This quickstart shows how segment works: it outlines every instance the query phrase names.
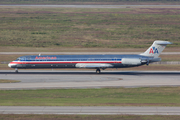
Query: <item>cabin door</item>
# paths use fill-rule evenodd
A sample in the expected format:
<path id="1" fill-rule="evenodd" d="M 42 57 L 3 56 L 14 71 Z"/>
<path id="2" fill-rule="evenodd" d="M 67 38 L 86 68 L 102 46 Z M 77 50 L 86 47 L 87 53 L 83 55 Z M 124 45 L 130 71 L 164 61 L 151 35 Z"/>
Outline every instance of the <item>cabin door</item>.
<path id="1" fill-rule="evenodd" d="M 117 59 L 118 58 L 114 57 L 114 63 L 117 63 Z"/>
<path id="2" fill-rule="evenodd" d="M 22 67 L 25 68 L 26 66 L 26 57 L 23 57 L 22 60 Z"/>

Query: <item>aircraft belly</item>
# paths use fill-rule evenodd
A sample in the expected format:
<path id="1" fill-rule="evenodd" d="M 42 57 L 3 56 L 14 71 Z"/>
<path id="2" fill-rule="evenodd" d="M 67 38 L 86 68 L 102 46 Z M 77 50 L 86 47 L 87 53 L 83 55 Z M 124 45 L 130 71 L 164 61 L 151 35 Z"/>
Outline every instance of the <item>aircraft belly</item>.
<path id="1" fill-rule="evenodd" d="M 126 67 L 120 63 L 105 64 L 104 63 L 102 64 L 98 63 L 94 64 L 91 63 L 87 64 L 76 63 L 78 64 L 70 63 L 72 64 L 26 64 L 26 68 L 119 68 Z M 20 66 L 19 68 L 21 68 Z"/>

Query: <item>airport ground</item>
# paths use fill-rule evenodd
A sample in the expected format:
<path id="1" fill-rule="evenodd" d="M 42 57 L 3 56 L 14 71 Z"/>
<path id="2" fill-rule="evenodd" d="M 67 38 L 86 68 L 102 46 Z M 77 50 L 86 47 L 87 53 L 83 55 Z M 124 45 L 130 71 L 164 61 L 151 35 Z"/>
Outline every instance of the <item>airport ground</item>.
<path id="1" fill-rule="evenodd" d="M 55 9 L 50 8 L 46 9 L 42 8 L 30 8 L 26 9 L 13 7 L 12 9 L 1 7 L 1 36 L 0 40 L 2 46 L 0 48 L 1 52 L 57 52 L 61 51 L 66 52 L 81 52 L 82 50 L 88 52 L 119 52 L 144 52 L 152 43 L 156 39 L 161 39 L 170 41 L 176 43 L 169 48 L 165 48 L 165 52 L 179 52 L 179 34 L 179 8 L 167 9 L 143 9 L 145 13 L 141 13 L 142 9 L 112 9 L 95 9 L 91 11 L 83 9 L 69 9 L 71 10 L 57 8 Z M 56 80 L 61 86 L 67 80 L 69 81 L 76 80 L 71 84 L 76 85 L 82 82 L 86 84 L 93 83 L 99 89 L 93 89 L 91 91 L 102 90 L 100 95 L 96 96 L 96 92 L 91 94 L 89 101 L 96 100 L 99 98 L 97 97 L 104 98 L 103 87 L 101 90 L 98 85 L 108 82 L 106 85 L 113 82 L 119 86 L 116 82 L 121 83 L 126 82 L 126 84 L 144 83 L 141 87 L 147 83 L 152 85 L 150 88 L 116 88 L 113 95 L 125 95 L 124 100 L 119 101 L 122 96 L 118 96 L 114 103 L 118 101 L 123 104 L 132 106 L 133 105 L 127 102 L 136 98 L 136 102 L 143 97 L 144 105 L 150 104 L 154 106 L 179 106 L 179 65 L 152 65 L 126 69 L 122 69 L 129 72 L 124 73 L 120 70 L 113 72 L 111 71 L 100 75 L 96 75 L 94 71 L 68 71 L 55 73 L 51 71 L 47 74 L 42 72 L 39 74 L 34 70 L 30 72 L 20 70 L 20 74 L 14 74 L 14 70 L 7 67 L 7 64 L 1 64 L 0 69 L 6 71 L 1 72 L 1 76 L 8 78 L 8 80 L 18 80 L 23 82 L 17 83 L 1 83 L 2 86 L 8 85 L 6 86 L 20 85 L 22 90 L 2 90 L 0 91 L 2 99 L 6 105 L 18 104 L 21 105 L 21 103 L 16 101 L 22 100 L 22 96 L 26 97 L 30 94 L 29 98 L 23 99 L 24 103 L 34 105 L 36 101 L 42 102 L 38 99 L 46 99 L 49 103 L 51 100 L 48 95 L 55 98 L 59 94 L 48 94 L 48 90 L 44 90 L 46 97 L 39 97 L 40 94 L 34 95 L 39 90 L 25 90 L 22 88 L 26 81 L 27 86 L 31 84 L 32 86 L 38 84 L 45 85 L 52 84 L 48 81 Z M 87 117 L 90 119 L 105 119 L 109 117 L 111 118 L 134 119 L 179 119 L 179 116 L 133 116 L 129 115 L 111 116 L 75 116 L 77 115 L 67 116 L 45 115 L 50 118 L 59 117 L 66 119 L 82 119 Z M 9 62 L 24 54 L 12 54 L 6 55 L 2 54 L 0 58 L 2 62 Z M 0 116 L 9 119 L 10 117 L 25 118 L 29 119 L 28 117 L 36 119 L 42 119 L 43 116 L 39 115 L 11 115 L 8 117 L 5 115 Z M 179 55 L 163 55 L 161 56 L 164 61 L 179 61 Z M 71 94 L 64 96 L 67 99 L 63 101 L 69 100 L 72 96 L 82 92 L 76 92 L 79 91 L 87 91 L 92 89 L 84 89 L 70 89 Z M 143 72 L 145 70 L 167 70 L 170 73 L 161 73 L 151 74 L 147 71 L 145 75 Z M 25 78 L 35 78 L 34 83 L 32 85 L 33 80 L 25 81 Z M 156 83 L 161 86 L 165 85 L 167 87 L 157 87 Z M 111 94 L 107 94 L 106 98 L 111 98 Z M 35 100 L 34 104 L 26 100 Z M 120 94 L 122 89 L 125 89 L 125 93 Z M 58 90 L 64 92 L 68 88 Z M 73 97 L 72 101 L 77 101 L 79 100 Z M 156 98 L 156 102 L 152 102 L 153 98 Z M 62 102 L 58 99 L 54 103 Z M 97 21 L 93 21 L 93 18 L 98 18 Z M 14 101 L 11 97 L 15 94 Z M 104 18 L 110 18 L 105 22 Z M 141 73 L 132 72 L 137 70 Z M 46 21 L 46 18 L 52 18 Z M 58 81 L 60 77 L 62 82 Z M 149 98 L 150 102 L 146 102 Z M 134 103 L 139 106 L 139 103 Z M 70 33 L 73 36 L 69 36 Z M 47 29 L 42 29 L 42 27 Z M 113 91 L 110 87 L 109 89 Z M 61 96 L 58 97 L 62 99 Z M 7 100 L 12 100 L 8 102 Z"/>
<path id="2" fill-rule="evenodd" d="M 113 106 L 122 106 L 126 105 L 135 106 L 179 106 L 179 93 L 180 80 L 179 82 L 180 75 L 180 71 L 123 71 L 104 71 L 100 74 L 96 74 L 95 71 L 84 71 L 56 70 L 50 70 L 46 71 L 42 70 L 19 70 L 18 74 L 11 70 L 0 70 L 0 76 L 2 79 L 15 80 L 21 81 L 17 83 L 0 83 L 1 94 L 0 105 L 13 105 L 17 106 L 20 105 L 27 106 L 31 105 L 40 106 L 79 106 L 99 106 L 103 105 L 104 106 L 108 105 Z"/>
<path id="3" fill-rule="evenodd" d="M 107 1 L 101 0 L 94 1 L 92 0 L 67 0 L 69 1 L 59 0 L 60 1 L 54 0 L 49 1 L 45 0 L 38 1 L 28 0 L 18 0 L 14 1 L 8 0 L 1 0 L 0 3 L 0 4 L 9 5 L 178 5 L 180 4 L 179 1 L 170 1 L 166 0 L 160 1 L 159 0 L 155 1 L 146 0 L 142 1 L 138 0 L 137 1 L 129 0 L 123 0 L 125 1 L 119 0 L 105 0 Z"/>
<path id="4" fill-rule="evenodd" d="M 50 8 L 38 7 L 25 7 L 11 6 L 7 7 L 3 5 L 0 9 L 0 17 L 3 19 L 0 19 L 0 27 L 1 33 L 0 42 L 2 47 L 6 46 L 8 48 L 7 50 L 11 50 L 11 47 L 17 47 L 21 48 L 26 47 L 31 49 L 36 48 L 46 48 L 57 49 L 56 51 L 60 51 L 57 48 L 105 48 L 138 48 L 148 48 L 152 44 L 154 40 L 165 40 L 175 43 L 169 47 L 174 48 L 178 48 L 180 45 L 178 40 L 180 36 L 179 29 L 179 10 L 180 12 L 179 6 L 171 6 L 171 8 L 146 8 L 148 7 L 140 8 L 84 8 L 60 8 L 54 7 Z M 1 50 L 6 51 L 6 49 Z M 24 51 L 23 49 L 20 51 Z"/>
<path id="5" fill-rule="evenodd" d="M 30 120 L 44 120 L 48 119 L 59 120 L 73 120 L 71 119 L 76 120 L 96 120 L 94 119 L 99 120 L 177 120 L 179 119 L 179 115 L 152 115 L 154 116 L 150 115 L 53 115 L 49 114 L 39 115 L 33 115 L 35 114 L 31 115 L 27 114 L 22 115 L 14 114 L 1 114 L 0 119 L 6 120 L 13 119 L 19 119 L 17 120 L 21 119 L 26 120 L 32 119 Z"/>
<path id="6" fill-rule="evenodd" d="M 8 83 L 2 84 L 1 88 L 6 86 L 10 87 L 11 86 L 16 87 L 19 83 L 19 90 L 9 90 L 1 91 L 2 94 L 6 94 L 6 96 L 2 95 L 5 102 L 1 101 L 2 105 L 21 105 L 24 103 L 28 103 L 23 105 L 27 106 L 32 105 L 39 106 L 40 104 L 35 101 L 40 101 L 41 105 L 53 105 L 57 106 L 59 102 L 61 102 L 60 106 L 62 106 L 62 102 L 66 100 L 65 106 L 68 105 L 82 106 L 83 105 L 87 106 L 91 105 L 95 106 L 99 105 L 102 106 L 102 101 L 104 101 L 106 106 L 114 106 L 115 104 L 119 106 L 179 106 L 178 102 L 180 98 L 177 97 L 179 93 L 179 84 L 180 72 L 179 74 L 180 64 L 171 65 L 161 64 L 150 64 L 152 65 L 125 69 L 121 70 L 111 69 L 105 70 L 102 75 L 98 75 L 92 70 L 79 71 L 80 69 L 69 70 L 69 69 L 61 70 L 63 69 L 45 70 L 20 70 L 19 76 L 18 74 L 14 74 L 14 70 L 7 67 L 7 64 L 1 64 L 2 69 L 8 69 L 1 71 L 1 78 L 11 80 L 17 80 L 16 82 L 21 81 L 18 83 Z M 7 116 L 3 114 L 1 117 L 5 119 L 13 117 L 21 119 L 21 118 L 26 119 L 32 118 L 37 119 L 43 119 L 43 117 L 49 118 L 66 119 L 96 119 L 94 118 L 101 119 L 107 118 L 116 119 L 135 119 L 133 118 L 141 119 L 145 119 L 153 117 L 155 119 L 164 119 L 164 116 L 158 115 L 148 116 L 146 115 L 142 116 L 136 115 L 135 117 L 132 113 L 132 115 L 95 115 L 97 116 L 89 115 L 47 115 L 43 116 L 39 115 L 11 115 Z M 116 89 L 123 89 L 126 87 L 132 87 L 134 88 L 126 88 L 125 91 L 130 91 L 125 93 L 121 90 L 117 92 L 113 93 L 114 94 L 118 93 L 121 98 L 112 98 L 112 94 L 110 95 L 111 99 L 109 100 L 105 99 L 100 99 L 97 97 L 103 98 L 105 90 L 100 88 L 107 88 L 108 86 L 108 91 L 112 89 L 113 86 L 112 83 Z M 64 88 L 67 89 L 73 88 L 71 93 L 64 96 L 62 100 L 58 99 L 51 100 L 52 96 L 58 96 L 54 90 L 49 89 L 59 89 L 63 93 L 68 93 L 63 91 Z M 26 91 L 27 87 L 33 86 L 32 89 L 39 89 L 37 85 L 40 85 L 41 89 L 47 88 L 50 90 L 43 90 L 48 96 L 41 99 L 40 94 L 37 90 L 30 90 Z M 80 93 L 85 90 L 84 94 L 88 94 L 86 90 L 90 90 L 92 93 L 92 98 L 88 98 L 90 100 L 78 98 L 77 93 Z M 14 58 L 25 54 L 21 54 L 15 55 L 12 54 L 8 55 L 3 55 L 3 61 L 8 61 L 13 58 L 9 58 L 8 56 L 14 57 Z M 167 61 L 172 58 L 166 56 L 171 56 L 174 60 L 177 59 L 178 61 L 178 55 L 167 55 L 161 55 Z M 167 114 L 166 119 L 176 119 L 180 116 L 172 116 L 166 112 L 161 114 Z M 141 90 L 136 90 L 139 89 L 134 87 L 147 87 L 148 91 L 142 88 Z M 96 90 L 97 88 L 103 91 L 100 95 Z M 149 72 L 151 71 L 141 72 L 145 70 L 156 70 L 152 73 Z M 92 105 L 84 103 L 82 102 L 87 100 Z M 84 104 L 74 103 L 72 101 L 78 101 L 83 103 Z M 67 82 L 72 82 L 71 86 L 67 86 Z M 95 90 L 96 96 L 94 96 L 92 86 Z M 19 98 L 14 96 L 22 96 L 27 98 Z M 93 102 L 98 101 L 98 99 L 101 101 L 98 104 Z M 169 73 L 163 72 L 169 70 L 171 71 Z M 160 88 L 156 91 L 154 87 Z M 139 73 L 134 71 L 141 70 Z M 72 98 L 73 95 L 76 95 L 76 97 Z M 122 83 L 126 81 L 126 85 Z M 80 91 L 75 93 L 73 92 L 80 90 Z M 144 91 L 140 95 L 140 91 Z M 27 95 L 31 95 L 28 99 Z M 111 100 L 112 104 L 108 104 Z M 13 93 L 4 93 L 5 92 L 11 92 Z M 37 93 L 37 96 L 32 94 Z M 124 97 L 124 100 L 119 100 Z M 58 87 L 65 85 L 65 87 Z M 159 70 L 163 70 L 162 72 L 158 71 Z M 75 86 L 79 84 L 79 87 Z M 122 86 L 123 88 L 117 88 Z M 138 93 L 134 93 L 135 90 Z M 172 98 L 171 100 L 166 98 Z M 45 99 L 45 102 L 41 101 Z M 117 103 L 118 100 L 121 103 Z M 173 111 L 172 114 L 176 114 Z M 62 98 L 61 94 L 59 97 Z M 131 84 L 136 84 L 135 86 Z M 12 99 L 12 94 L 14 97 Z M 43 103 L 48 103 L 46 104 L 41 104 Z M 16 113 L 12 111 L 11 113 Z M 131 114 L 130 112 L 126 114 Z M 79 96 L 82 97 L 82 94 Z M 106 96 L 109 98 L 109 95 Z M 52 93 L 49 91 L 53 91 Z M 145 100 L 151 101 L 149 102 Z M 125 101 L 124 103 L 121 101 Z M 176 95 L 175 90 L 177 93 Z M 20 93 L 23 92 L 23 94 Z"/>

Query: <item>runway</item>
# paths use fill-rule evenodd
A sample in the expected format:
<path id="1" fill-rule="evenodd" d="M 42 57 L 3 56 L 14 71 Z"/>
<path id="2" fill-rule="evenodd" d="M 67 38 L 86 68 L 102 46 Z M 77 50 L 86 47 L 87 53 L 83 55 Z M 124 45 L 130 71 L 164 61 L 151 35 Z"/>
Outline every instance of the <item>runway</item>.
<path id="1" fill-rule="evenodd" d="M 19 80 L 22 82 L 18 83 L 1 83 L 0 85 L 0 89 L 9 89 L 13 90 L 18 89 L 58 89 L 60 88 L 64 89 L 73 88 L 95 88 L 114 87 L 149 87 L 170 86 L 180 86 L 180 71 L 104 71 L 103 70 L 101 74 L 96 74 L 95 71 L 89 71 L 83 70 L 85 71 L 59 70 L 19 70 L 19 73 L 15 73 L 14 70 L 0 70 L 0 79 L 15 80 Z"/>
<path id="2" fill-rule="evenodd" d="M 122 115 L 126 114 L 135 115 L 180 115 L 180 107 L 121 107 L 103 106 L 63 106 L 0 106 L 0 114 L 64 114 L 69 115 L 73 114 L 88 115 Z"/>

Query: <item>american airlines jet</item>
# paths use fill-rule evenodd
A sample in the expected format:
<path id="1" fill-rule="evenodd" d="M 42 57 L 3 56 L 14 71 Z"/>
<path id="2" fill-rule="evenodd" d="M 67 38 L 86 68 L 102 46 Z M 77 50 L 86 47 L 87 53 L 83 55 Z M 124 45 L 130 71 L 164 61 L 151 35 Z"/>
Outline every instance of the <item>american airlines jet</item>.
<path id="1" fill-rule="evenodd" d="M 103 69 L 103 70 L 107 68 L 121 68 L 134 67 L 144 65 L 148 65 L 149 63 L 161 61 L 161 58 L 158 57 L 160 54 L 168 44 L 172 44 L 171 42 L 165 41 L 156 40 L 144 53 L 136 55 L 118 55 L 120 54 L 114 55 L 106 55 L 102 54 L 100 55 L 34 55 L 22 56 L 13 61 L 8 64 L 9 67 L 14 68 L 15 68 L 15 72 L 18 72 L 18 68 L 21 69 L 28 69 L 33 68 L 31 69 L 42 68 L 81 68 L 96 69 L 96 73 L 100 73 L 101 71 L 99 70 Z"/>

